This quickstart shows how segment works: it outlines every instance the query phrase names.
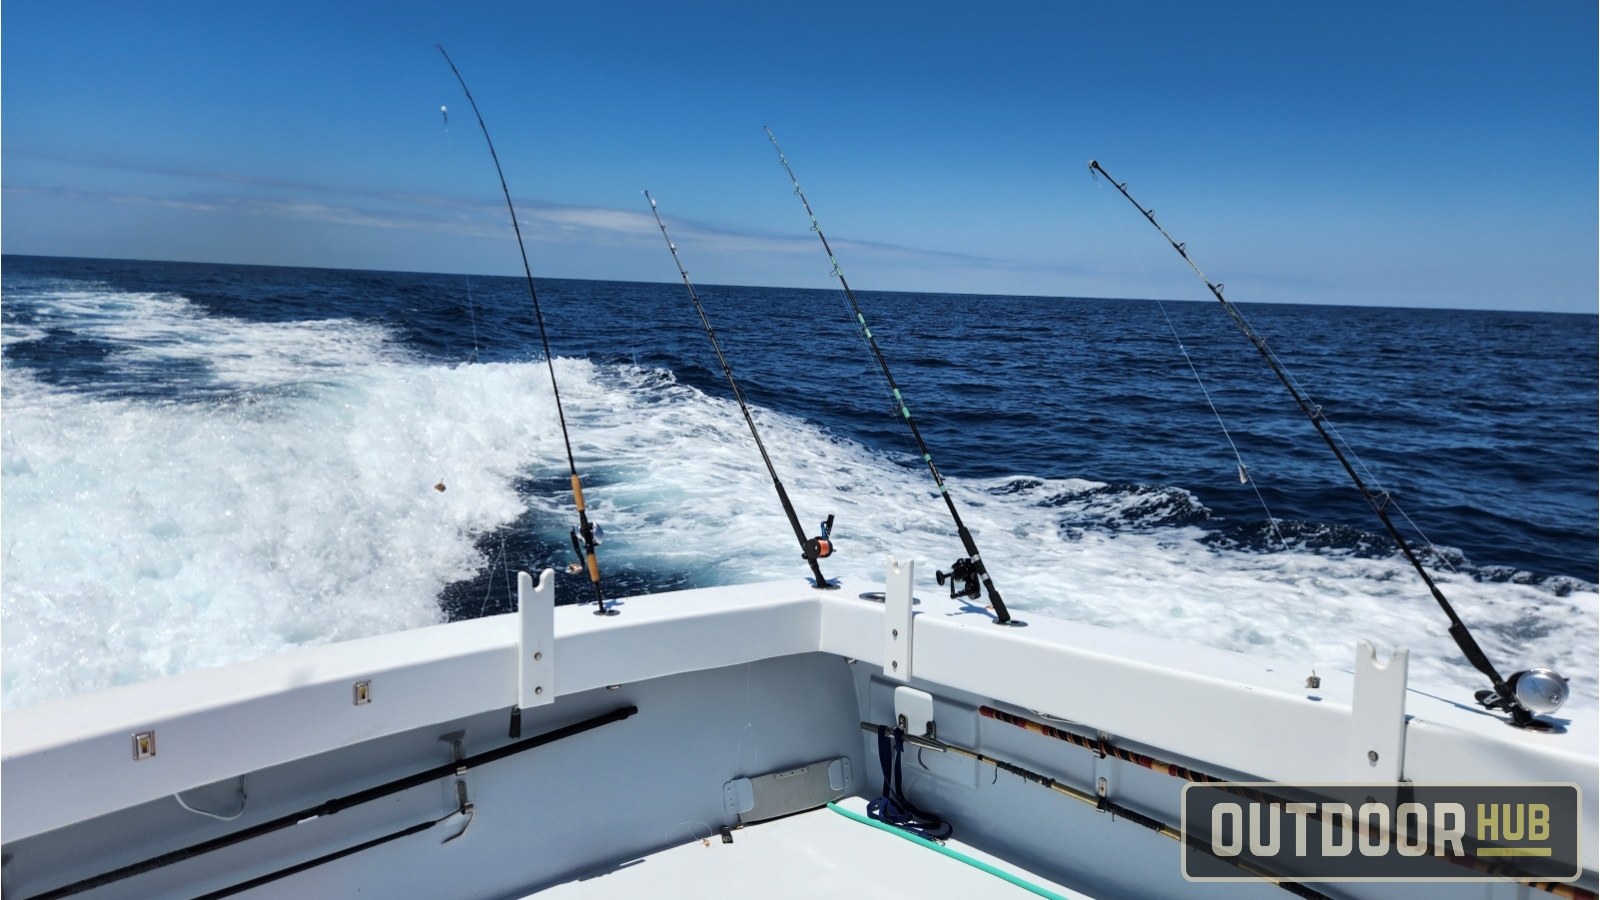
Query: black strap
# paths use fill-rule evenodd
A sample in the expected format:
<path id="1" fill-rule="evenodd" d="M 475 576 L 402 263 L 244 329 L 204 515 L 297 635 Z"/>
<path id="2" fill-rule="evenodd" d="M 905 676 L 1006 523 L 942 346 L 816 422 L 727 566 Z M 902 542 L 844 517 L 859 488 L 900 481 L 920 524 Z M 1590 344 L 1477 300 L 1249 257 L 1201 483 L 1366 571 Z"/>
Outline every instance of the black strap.
<path id="1" fill-rule="evenodd" d="M 934 815 L 918 808 L 905 797 L 903 786 L 902 762 L 904 741 L 902 730 L 878 726 L 878 747 L 883 779 L 884 795 L 870 802 L 867 809 L 867 816 L 929 840 L 945 840 L 953 834 L 953 826 Z"/>

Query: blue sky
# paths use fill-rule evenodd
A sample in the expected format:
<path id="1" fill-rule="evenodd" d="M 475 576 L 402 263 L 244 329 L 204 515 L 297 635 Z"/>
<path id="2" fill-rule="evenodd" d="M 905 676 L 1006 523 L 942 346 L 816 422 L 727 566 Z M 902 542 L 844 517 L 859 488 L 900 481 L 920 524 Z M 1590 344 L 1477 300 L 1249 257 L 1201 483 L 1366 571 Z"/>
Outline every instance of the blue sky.
<path id="1" fill-rule="evenodd" d="M 493 132 L 540 276 L 669 281 L 677 276 L 639 192 L 653 191 L 697 282 L 828 287 L 828 267 L 761 127 L 772 125 L 858 289 L 1200 299 L 1204 290 L 1121 198 L 1088 178 L 1086 161 L 1095 157 L 1160 217 L 1234 300 L 1597 311 L 1596 4 L 1585 1 L 1442 3 L 1160 3 L 312 4 L 7 4 L 3 45 L 3 246 L 4 252 L 501 274 L 520 270 L 491 165 L 464 99 L 433 44 L 443 42 L 471 84 Z"/>

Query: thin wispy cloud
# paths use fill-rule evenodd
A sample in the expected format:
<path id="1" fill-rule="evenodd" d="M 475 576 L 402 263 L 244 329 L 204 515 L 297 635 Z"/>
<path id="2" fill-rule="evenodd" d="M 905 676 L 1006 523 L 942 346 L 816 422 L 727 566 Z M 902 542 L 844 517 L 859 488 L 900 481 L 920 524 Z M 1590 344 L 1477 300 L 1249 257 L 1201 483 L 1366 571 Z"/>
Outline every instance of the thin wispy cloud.
<path id="1" fill-rule="evenodd" d="M 177 197 L 61 187 L 6 186 L 6 192 L 207 212 L 227 212 L 347 226 L 445 233 L 492 239 L 509 239 L 507 214 L 501 203 L 411 192 L 380 191 L 187 167 L 160 165 L 100 155 L 73 155 L 9 148 L 6 153 L 68 165 L 210 183 L 217 186 L 246 185 L 293 196 L 267 197 L 200 191 Z M 526 239 L 550 244 L 581 242 L 613 246 L 657 241 L 655 220 L 646 212 L 553 203 L 533 197 L 515 200 Z M 833 241 L 842 255 L 855 257 L 862 265 L 900 265 L 981 271 L 1074 273 L 1084 271 L 1080 267 L 1032 265 L 988 257 L 844 238 Z M 802 258 L 818 251 L 811 235 L 785 235 L 730 229 L 692 220 L 668 219 L 676 239 L 704 254 L 774 254 Z"/>

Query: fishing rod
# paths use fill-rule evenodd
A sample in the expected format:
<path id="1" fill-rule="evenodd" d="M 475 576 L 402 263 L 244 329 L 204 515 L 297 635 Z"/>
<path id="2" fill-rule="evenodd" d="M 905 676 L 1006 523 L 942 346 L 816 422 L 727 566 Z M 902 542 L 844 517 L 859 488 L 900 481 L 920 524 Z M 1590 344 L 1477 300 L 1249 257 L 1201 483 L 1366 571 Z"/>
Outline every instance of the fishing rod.
<path id="1" fill-rule="evenodd" d="M 442 45 L 436 44 L 461 86 L 474 112 L 486 141 L 505 197 L 518 244 L 546 360 L 569 468 L 571 485 L 579 518 L 579 526 L 571 531 L 572 548 L 586 566 L 597 604 L 596 616 L 616 615 L 618 610 L 607 608 L 601 585 L 601 577 L 595 548 L 601 541 L 603 533 L 587 516 L 581 481 L 576 465 L 562 405 L 549 342 L 528 259 L 510 194 L 487 128 L 469 88 Z"/>
<path id="2" fill-rule="evenodd" d="M 1558 710 L 1568 697 L 1567 681 L 1550 668 L 1538 667 L 1516 673 L 1503 679 L 1387 513 L 1391 498 L 1387 491 L 1373 491 L 1367 486 L 1324 423 L 1323 409 L 1304 395 L 1264 340 L 1224 296 L 1222 283 L 1212 283 L 1186 251 L 1186 245 L 1177 241 L 1158 223 L 1151 210 L 1144 207 L 1095 160 L 1088 163 L 1092 178 L 1102 175 L 1155 227 L 1198 276 L 1263 357 L 1343 467 L 1354 484 L 1420 577 L 1450 622 L 1448 632 L 1471 665 L 1491 680 L 1493 690 L 1477 690 L 1476 699 L 1483 707 L 1508 712 L 1512 724 L 1524 728 L 1546 728 L 1550 726 L 1533 718 L 1538 714 L 1548 715 Z"/>
<path id="3" fill-rule="evenodd" d="M 949 581 L 951 597 L 980 598 L 980 590 L 986 591 L 996 614 L 996 624 L 1021 625 L 1025 623 L 1012 619 L 982 560 L 972 535 L 962 521 L 957 508 L 909 410 L 865 319 L 864 315 L 798 182 L 770 127 L 765 127 L 766 132 L 794 186 L 794 192 L 800 199 L 811 221 L 811 230 L 818 234 L 833 267 L 831 274 L 838 279 L 902 416 L 912 435 L 955 523 L 966 557 L 954 561 L 949 572 L 936 572 L 936 579 L 941 586 Z"/>
<path id="4" fill-rule="evenodd" d="M 834 518 L 831 513 L 821 525 L 821 534 L 814 538 L 808 538 L 764 445 L 750 411 L 747 406 L 702 305 L 662 221 L 655 201 L 646 189 L 644 193 L 666 242 L 732 391 L 768 471 L 783 509 L 801 547 L 802 555 L 813 572 L 815 586 L 822 589 L 838 588 L 837 582 L 830 582 L 822 573 L 818 560 L 833 555 L 831 536 Z"/>

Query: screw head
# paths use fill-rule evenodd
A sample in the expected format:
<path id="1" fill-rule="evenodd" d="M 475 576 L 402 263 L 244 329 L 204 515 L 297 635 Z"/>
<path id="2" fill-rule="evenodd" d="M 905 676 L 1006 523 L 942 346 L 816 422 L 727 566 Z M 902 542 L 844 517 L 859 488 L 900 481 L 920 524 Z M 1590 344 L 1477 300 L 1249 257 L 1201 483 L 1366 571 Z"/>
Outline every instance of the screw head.
<path id="1" fill-rule="evenodd" d="M 542 652 L 536 652 L 533 657 L 536 662 L 542 659 Z"/>
<path id="2" fill-rule="evenodd" d="M 1377 751 L 1373 750 L 1369 750 L 1367 756 L 1370 762 L 1375 764 L 1379 759 L 1379 755 Z"/>
<path id="3" fill-rule="evenodd" d="M 896 629 L 892 629 L 892 637 L 898 638 L 898 630 Z"/>
<path id="4" fill-rule="evenodd" d="M 542 686 L 536 686 L 535 691 L 535 695 L 542 695 Z"/>

